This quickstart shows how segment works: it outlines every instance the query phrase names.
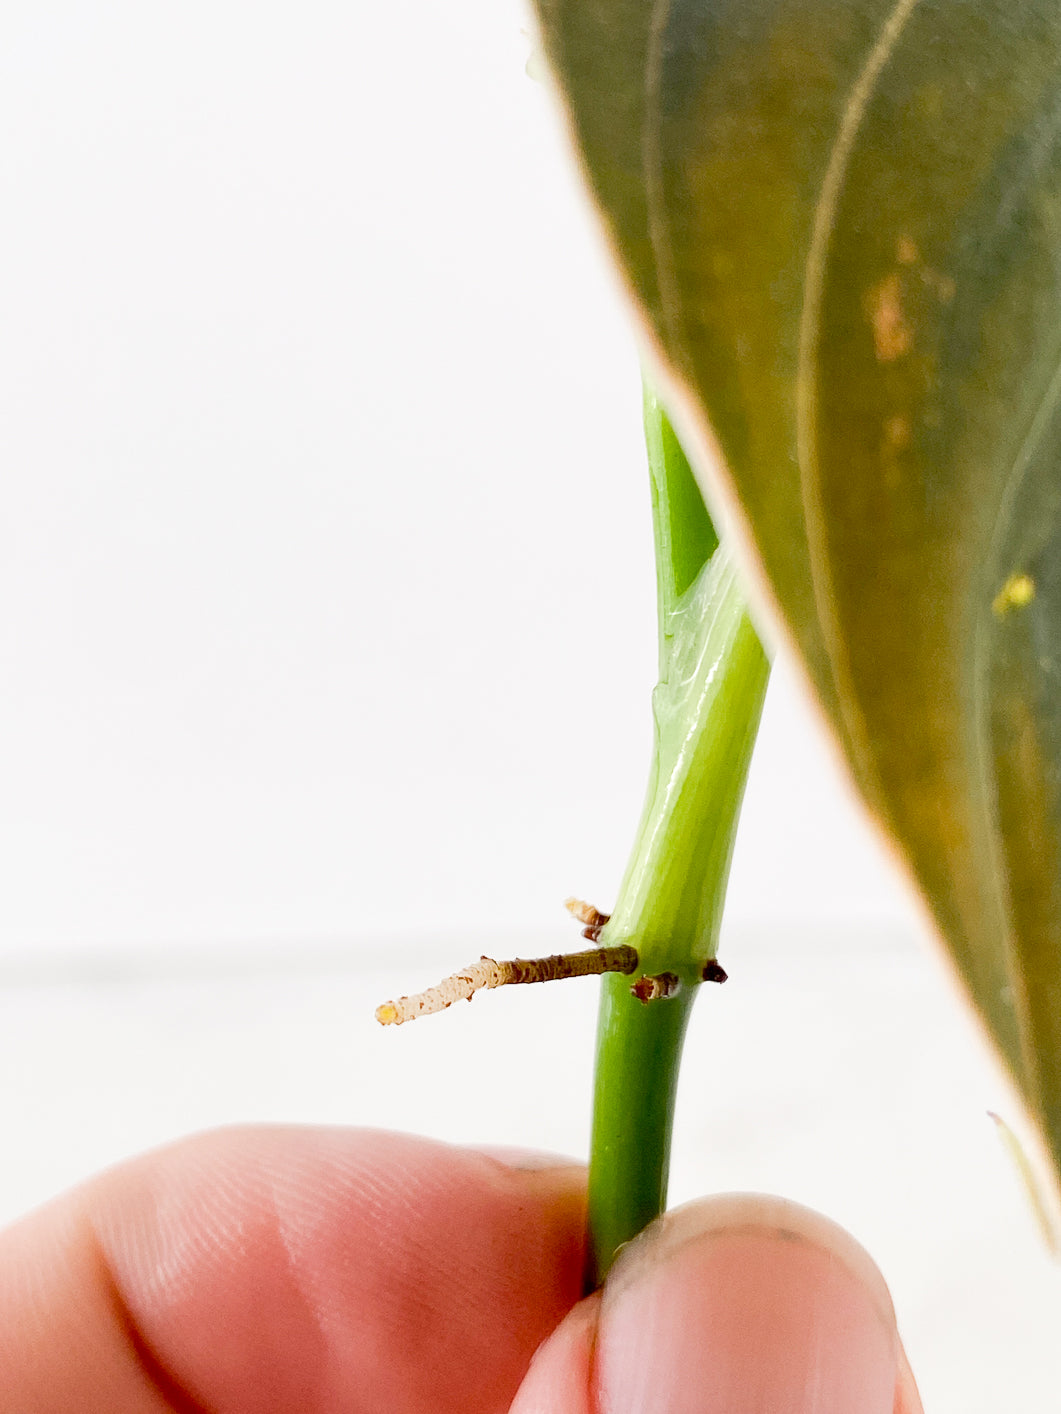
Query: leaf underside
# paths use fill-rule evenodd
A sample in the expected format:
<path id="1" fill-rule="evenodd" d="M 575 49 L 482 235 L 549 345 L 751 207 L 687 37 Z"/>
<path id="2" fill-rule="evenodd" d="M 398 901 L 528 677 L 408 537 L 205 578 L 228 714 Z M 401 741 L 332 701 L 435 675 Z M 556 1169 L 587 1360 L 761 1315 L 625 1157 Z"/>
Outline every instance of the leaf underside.
<path id="1" fill-rule="evenodd" d="M 544 46 L 564 94 L 584 168 L 620 262 L 671 374 L 683 388 L 745 514 L 764 573 L 865 799 L 908 861 L 971 994 L 1061 1167 L 1061 123 L 1061 8 L 1052 0 L 537 0 Z"/>

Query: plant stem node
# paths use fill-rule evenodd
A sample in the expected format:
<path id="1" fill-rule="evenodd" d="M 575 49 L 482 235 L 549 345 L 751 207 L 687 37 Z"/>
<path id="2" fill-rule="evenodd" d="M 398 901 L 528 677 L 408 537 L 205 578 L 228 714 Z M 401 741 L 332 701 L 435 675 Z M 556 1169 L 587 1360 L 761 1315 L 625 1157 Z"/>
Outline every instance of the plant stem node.
<path id="1" fill-rule="evenodd" d="M 644 975 L 633 984 L 630 989 L 632 995 L 644 1004 L 676 995 L 681 987 L 681 979 L 674 972 L 664 972 L 655 976 Z"/>

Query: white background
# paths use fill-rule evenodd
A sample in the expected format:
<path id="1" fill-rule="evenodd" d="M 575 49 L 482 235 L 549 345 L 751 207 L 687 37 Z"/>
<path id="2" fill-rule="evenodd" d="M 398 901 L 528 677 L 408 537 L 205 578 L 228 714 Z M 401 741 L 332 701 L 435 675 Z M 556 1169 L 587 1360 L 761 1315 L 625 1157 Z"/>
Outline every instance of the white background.
<path id="1" fill-rule="evenodd" d="M 512 0 L 251 4 L 21 3 L 6 7 L 0 52 L 0 1108 L 9 1142 L 0 1176 L 0 1217 L 10 1217 L 102 1163 L 204 1124 L 259 1118 L 384 1123 L 460 1138 L 585 1150 L 594 985 L 480 1002 L 461 1014 L 389 1034 L 371 1026 L 371 1003 L 478 955 L 572 946 L 559 903 L 571 891 L 609 905 L 633 835 L 647 768 L 655 646 L 651 551 L 635 342 L 545 89 L 525 78 L 527 16 Z M 1048 1265 L 983 1109 L 1007 1103 L 910 904 L 853 805 L 784 661 L 769 696 L 732 877 L 722 955 L 735 981 L 700 1004 L 679 1119 L 675 1197 L 730 1186 L 774 1188 L 823 1207 L 853 1227 L 889 1275 L 931 1410 L 1056 1409 L 1061 1275 Z"/>

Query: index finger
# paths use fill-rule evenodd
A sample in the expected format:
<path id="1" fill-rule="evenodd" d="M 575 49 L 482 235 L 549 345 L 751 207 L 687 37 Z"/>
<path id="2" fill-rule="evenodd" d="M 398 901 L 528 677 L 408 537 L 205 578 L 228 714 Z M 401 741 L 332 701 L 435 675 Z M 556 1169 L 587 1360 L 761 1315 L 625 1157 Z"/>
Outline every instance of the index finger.
<path id="1" fill-rule="evenodd" d="M 508 1407 L 535 1349 L 581 1295 L 584 1172 L 559 1159 L 555 1168 L 518 1168 L 484 1154 L 390 1133 L 279 1127 L 226 1131 L 200 1136 L 120 1167 L 31 1216 L 0 1237 L 0 1407 L 37 1414 L 146 1414 L 169 1410 L 215 1414 L 334 1414 L 387 1409 L 398 1414 L 499 1414 Z"/>

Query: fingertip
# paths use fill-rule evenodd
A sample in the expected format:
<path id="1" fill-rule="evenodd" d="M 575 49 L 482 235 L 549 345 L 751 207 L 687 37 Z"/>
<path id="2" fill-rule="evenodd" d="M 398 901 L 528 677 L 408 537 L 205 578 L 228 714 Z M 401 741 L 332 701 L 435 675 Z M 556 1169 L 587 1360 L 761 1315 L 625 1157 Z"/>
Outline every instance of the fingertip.
<path id="1" fill-rule="evenodd" d="M 0 1240 L 0 1408 L 146 1411 L 173 1405 L 252 1414 L 284 1408 L 314 1411 L 362 1407 L 365 1391 L 385 1391 L 388 1408 L 444 1414 L 497 1414 L 513 1397 L 535 1349 L 580 1295 L 584 1218 L 584 1172 L 573 1166 L 513 1167 L 487 1155 L 407 1136 L 377 1132 L 278 1127 L 220 1131 L 192 1138 L 113 1170 L 33 1216 Z"/>
<path id="2" fill-rule="evenodd" d="M 557 1329 L 539 1348 L 532 1361 L 508 1414 L 597 1414 L 592 1399 L 592 1363 L 598 1325 L 601 1298 L 599 1293 L 587 1298 L 574 1307 Z"/>
<path id="3" fill-rule="evenodd" d="M 521 1171 L 488 1155 L 398 1134 L 370 1131 L 265 1129 L 204 1136 L 157 1160 L 145 1160 L 97 1216 L 102 1243 L 140 1329 L 186 1389 L 209 1393 L 212 1406 L 243 1410 L 255 1379 L 289 1396 L 293 1408 L 340 1407 L 357 1389 L 388 1389 L 393 1408 L 493 1410 L 512 1397 L 535 1347 L 578 1298 L 584 1206 L 584 1175 L 569 1166 Z"/>
<path id="4" fill-rule="evenodd" d="M 749 1193 L 716 1194 L 669 1210 L 622 1250 L 609 1275 L 606 1291 L 613 1302 L 629 1282 L 644 1280 L 646 1272 L 670 1262 L 700 1244 L 719 1237 L 745 1237 L 822 1250 L 847 1273 L 876 1310 L 884 1327 L 895 1328 L 895 1313 L 888 1286 L 872 1257 L 846 1229 L 817 1211 L 776 1195 Z"/>
<path id="5" fill-rule="evenodd" d="M 693 1414 L 759 1414 L 764 1409 L 783 1408 L 791 1414 L 818 1414 L 857 1407 L 861 1414 L 923 1414 L 899 1340 L 891 1300 L 882 1277 L 871 1258 L 848 1233 L 820 1215 L 780 1199 L 734 1196 L 705 1200 L 669 1214 L 626 1248 L 598 1296 L 580 1304 L 535 1356 L 512 1414 Z"/>

